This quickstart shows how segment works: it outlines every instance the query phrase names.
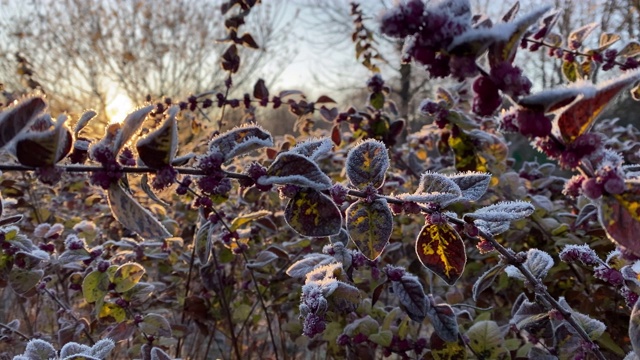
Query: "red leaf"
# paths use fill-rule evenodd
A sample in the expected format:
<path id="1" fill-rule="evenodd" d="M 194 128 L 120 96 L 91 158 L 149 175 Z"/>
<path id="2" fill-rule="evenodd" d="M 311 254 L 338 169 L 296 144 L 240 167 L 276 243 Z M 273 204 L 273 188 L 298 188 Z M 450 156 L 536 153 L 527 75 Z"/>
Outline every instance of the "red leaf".
<path id="1" fill-rule="evenodd" d="M 640 256 L 640 242 L 637 241 L 637 236 L 640 232 L 640 183 L 636 182 L 627 182 L 626 187 L 626 191 L 618 195 L 603 195 L 599 208 L 599 219 L 607 234 L 610 240 L 623 246 L 637 256 Z"/>
<path id="2" fill-rule="evenodd" d="M 319 104 L 322 103 L 336 103 L 336 101 L 329 97 L 325 95 L 322 95 L 314 102 Z"/>
<path id="3" fill-rule="evenodd" d="M 270 98 L 269 97 L 269 92 L 267 88 L 263 79 L 258 79 L 258 80 L 254 86 L 253 96 L 258 99 L 261 100 Z"/>
<path id="4" fill-rule="evenodd" d="M 340 130 L 339 125 L 334 125 L 331 132 L 331 138 L 333 142 L 336 146 L 339 146 L 342 140 L 341 138 L 341 134 Z"/>
<path id="5" fill-rule="evenodd" d="M 466 253 L 464 243 L 460 236 L 450 224 L 446 223 L 442 224 L 429 224 L 424 226 L 420 232 L 416 242 L 416 252 L 421 263 L 427 268 L 443 279 L 447 284 L 452 285 L 460 278 L 464 269 L 466 262 Z"/>

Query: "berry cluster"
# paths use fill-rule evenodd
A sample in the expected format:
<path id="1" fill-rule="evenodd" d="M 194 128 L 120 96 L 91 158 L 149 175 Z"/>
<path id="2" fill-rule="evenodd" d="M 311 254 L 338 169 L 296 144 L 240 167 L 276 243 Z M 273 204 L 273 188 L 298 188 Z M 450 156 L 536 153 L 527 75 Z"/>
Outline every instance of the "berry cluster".
<path id="1" fill-rule="evenodd" d="M 232 186 L 230 179 L 226 177 L 221 168 L 224 158 L 221 152 L 214 151 L 198 159 L 197 166 L 204 174 L 204 176 L 198 178 L 196 182 L 198 187 L 204 194 L 211 195 L 225 195 L 231 190 Z"/>
<path id="2" fill-rule="evenodd" d="M 172 165 L 167 165 L 157 171 L 155 176 L 152 182 L 152 187 L 156 190 L 160 191 L 172 185 L 176 180 L 178 173 L 176 169 Z"/>
<path id="3" fill-rule="evenodd" d="M 407 62 L 413 60 L 420 64 L 424 65 L 432 77 L 446 77 L 453 73 L 456 77 L 461 78 L 475 74 L 475 58 L 451 57 L 445 50 L 452 42 L 455 37 L 461 34 L 471 27 L 470 16 L 470 9 L 461 1 L 458 8 L 447 2 L 440 2 L 434 5 L 426 7 L 422 0 L 410 0 L 405 2 L 400 2 L 384 14 L 381 20 L 381 31 L 386 35 L 396 38 L 407 39 L 403 51 L 403 60 Z"/>
<path id="4" fill-rule="evenodd" d="M 321 287 L 316 283 L 312 282 L 304 285 L 302 291 L 301 303 L 299 307 L 300 313 L 300 317 L 304 318 L 303 329 L 303 334 L 310 338 L 325 331 L 326 325 L 325 315 L 328 309 L 328 303 L 322 292 Z"/>
<path id="5" fill-rule="evenodd" d="M 123 175 L 122 166 L 118 163 L 114 154 L 107 146 L 97 145 L 92 148 L 92 158 L 102 164 L 103 170 L 93 172 L 90 177 L 90 182 L 95 185 L 102 187 L 104 189 L 109 189 L 110 185 L 117 182 Z"/>
<path id="6" fill-rule="evenodd" d="M 419 112 L 424 115 L 433 117 L 434 121 L 438 128 L 442 129 L 449 123 L 448 118 L 449 114 L 449 110 L 445 103 L 441 102 L 436 102 L 429 99 L 424 99 L 421 103 L 419 107 Z"/>

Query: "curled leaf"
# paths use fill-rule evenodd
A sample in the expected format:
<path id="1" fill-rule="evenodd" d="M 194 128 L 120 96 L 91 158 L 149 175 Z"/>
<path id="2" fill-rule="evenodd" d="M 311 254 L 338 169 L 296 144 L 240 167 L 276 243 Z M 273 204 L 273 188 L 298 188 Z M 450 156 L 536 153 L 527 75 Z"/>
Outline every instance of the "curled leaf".
<path id="1" fill-rule="evenodd" d="M 2 149 L 14 139 L 18 135 L 28 128 L 34 121 L 39 113 L 41 113 L 45 109 L 47 105 L 45 101 L 42 97 L 28 97 L 21 100 L 14 105 L 5 109 L 4 111 L 0 112 L 0 149 Z"/>
<path id="2" fill-rule="evenodd" d="M 216 149 L 222 153 L 226 163 L 233 158 L 251 151 L 264 147 L 270 147 L 274 145 L 272 137 L 270 133 L 258 125 L 245 125 L 247 126 L 237 127 L 214 137 L 209 143 L 210 152 Z"/>
<path id="3" fill-rule="evenodd" d="M 135 232 L 144 239 L 164 239 L 172 236 L 165 228 L 153 215 L 150 211 L 144 208 L 130 195 L 125 191 L 119 183 L 111 185 L 108 191 L 108 198 L 109 206 L 114 217 L 128 229 Z"/>

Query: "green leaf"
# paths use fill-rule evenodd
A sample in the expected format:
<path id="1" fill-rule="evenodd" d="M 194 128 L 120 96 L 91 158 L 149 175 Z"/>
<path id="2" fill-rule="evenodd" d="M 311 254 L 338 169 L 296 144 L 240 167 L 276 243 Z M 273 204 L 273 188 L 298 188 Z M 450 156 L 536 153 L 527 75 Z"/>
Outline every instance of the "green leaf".
<path id="1" fill-rule="evenodd" d="M 109 302 L 105 302 L 98 313 L 98 318 L 103 319 L 108 321 L 120 323 L 126 320 L 126 313 L 125 309 L 119 306 L 114 303 Z"/>
<path id="2" fill-rule="evenodd" d="M 168 320 L 164 316 L 157 314 L 151 313 L 146 315 L 145 314 L 143 321 L 139 325 L 141 331 L 148 335 L 168 337 L 172 337 L 172 332 L 170 324 Z"/>
<path id="3" fill-rule="evenodd" d="M 269 215 L 272 213 L 266 210 L 261 210 L 256 212 L 255 212 L 238 216 L 232 222 L 230 227 L 231 231 L 235 231 L 243 226 L 252 222 L 253 221 Z"/>
<path id="4" fill-rule="evenodd" d="M 504 353 L 508 351 L 504 345 L 504 339 L 496 322 L 494 321 L 479 321 L 471 326 L 467 331 L 466 335 L 469 339 L 469 346 L 473 349 L 475 353 L 479 354 L 488 359 L 497 359 Z"/>
<path id="5" fill-rule="evenodd" d="M 124 226 L 128 229 L 135 232 L 144 239 L 164 239 L 172 236 L 157 219 L 153 215 L 150 211 L 142 207 L 130 194 L 125 191 L 119 183 L 110 185 L 108 192 L 108 200 L 111 211 L 114 217 Z"/>
<path id="6" fill-rule="evenodd" d="M 433 332 L 430 338 L 430 344 L 431 354 L 435 360 L 467 360 L 467 350 L 465 345 L 461 338 L 456 339 L 450 342 L 446 342 L 438 336 L 437 332 Z"/>
<path id="7" fill-rule="evenodd" d="M 383 142 L 372 139 L 369 139 L 359 143 L 349 152 L 346 162 L 346 174 L 350 182 L 356 187 L 361 190 L 369 186 L 379 188 L 383 185 L 386 173 L 389 167 L 389 154 Z"/>
<path id="8" fill-rule="evenodd" d="M 563 61 L 562 66 L 562 73 L 567 81 L 572 82 L 576 82 L 579 78 L 578 63 L 575 61 Z"/>
<path id="9" fill-rule="evenodd" d="M 388 207 L 386 200 L 382 199 L 378 199 L 373 202 L 369 203 L 359 200 L 352 204 L 346 211 L 347 217 L 346 222 L 349 235 L 363 255 L 372 261 L 378 258 L 386 246 L 389 240 L 393 230 L 393 218 L 391 212 Z"/>
<path id="10" fill-rule="evenodd" d="M 121 293 L 129 290 L 135 286 L 140 280 L 145 273 L 145 269 L 140 265 L 136 263 L 128 263 L 122 265 L 118 267 L 113 277 L 112 281 L 115 285 L 115 292 Z"/>
<path id="11" fill-rule="evenodd" d="M 342 227 L 342 216 L 340 210 L 330 197 L 315 190 L 311 189 L 299 190 L 294 197 L 289 200 L 285 210 L 285 219 L 288 225 L 301 235 L 313 237 L 320 237 L 337 235 L 340 231 Z"/>
<path id="12" fill-rule="evenodd" d="M 38 283 L 44 275 L 44 271 L 40 269 L 29 270 L 15 267 L 9 272 L 9 284 L 16 293 L 20 295 L 25 295 L 31 291 Z"/>
<path id="13" fill-rule="evenodd" d="M 110 283 L 109 276 L 107 272 L 102 272 L 95 270 L 85 276 L 82 285 L 83 296 L 88 303 L 92 303 L 97 301 L 103 299 L 108 292 Z"/>
<path id="14" fill-rule="evenodd" d="M 389 330 L 381 330 L 377 333 L 373 334 L 369 336 L 369 340 L 378 345 L 386 347 L 390 346 L 393 338 L 393 332 Z"/>
<path id="15" fill-rule="evenodd" d="M 381 92 L 374 92 L 376 93 L 371 93 L 369 97 L 369 104 L 375 109 L 379 110 L 383 108 L 384 106 L 385 101 L 385 97 L 383 93 Z"/>

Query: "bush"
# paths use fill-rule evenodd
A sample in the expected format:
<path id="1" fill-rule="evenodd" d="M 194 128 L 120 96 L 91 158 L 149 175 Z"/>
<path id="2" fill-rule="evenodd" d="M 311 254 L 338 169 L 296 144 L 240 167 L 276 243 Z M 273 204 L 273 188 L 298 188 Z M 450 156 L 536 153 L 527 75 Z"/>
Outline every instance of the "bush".
<path id="1" fill-rule="evenodd" d="M 635 41 L 612 51 L 615 35 L 602 36 L 598 49 L 586 50 L 582 44 L 591 31 L 584 27 L 572 33 L 565 49 L 552 31 L 557 15 L 546 6 L 516 18 L 517 6 L 499 23 L 477 22 L 467 2 L 454 0 L 425 4 L 419 0 L 399 2 L 380 18 L 381 33 L 405 41 L 404 59 L 423 65 L 432 77 L 451 77 L 461 83 L 451 89 L 438 88 L 434 99 L 425 99 L 418 110 L 433 123 L 405 136 L 404 124 L 388 97 L 390 90 L 377 70 L 374 46 L 358 5 L 352 3 L 358 58 L 374 73 L 367 82 L 368 107 L 341 111 L 328 95 L 311 101 L 298 92 L 288 90 L 272 96 L 262 79 L 242 99 L 228 96 L 234 73 L 239 69 L 241 47 L 257 47 L 250 34 L 238 35 L 238 26 L 254 5 L 252 1 L 232 1 L 225 5 L 229 45 L 220 62 L 228 77 L 224 91 L 195 95 L 177 103 L 167 99 L 140 107 L 119 124 L 108 125 L 102 138 L 84 137 L 83 129 L 97 113 L 87 110 L 71 130 L 66 114 L 53 119 L 43 94 L 28 95 L 0 112 L 0 146 L 18 162 L 1 164 L 3 204 L 0 232 L 0 282 L 5 288 L 7 322 L 1 324 L 3 347 L 18 359 L 133 358 L 283 358 L 311 351 L 334 358 L 454 358 L 635 359 L 640 345 L 638 318 L 640 206 L 635 130 L 624 131 L 609 120 L 593 126 L 605 107 L 640 79 L 636 60 L 640 47 Z M 570 85 L 531 93 L 531 80 L 512 62 L 518 49 L 546 49 L 557 58 Z M 213 107 L 245 109 L 245 124 L 193 145 L 183 142 L 189 119 Z M 289 107 L 301 136 L 276 138 L 260 126 L 255 109 Z M 526 162 L 514 170 L 505 131 L 527 138 L 551 163 Z M 597 85 L 589 81 L 594 68 L 624 70 L 621 75 Z M 317 128 L 315 114 L 333 126 L 328 131 Z M 566 179 L 559 170 L 577 174 Z"/>

